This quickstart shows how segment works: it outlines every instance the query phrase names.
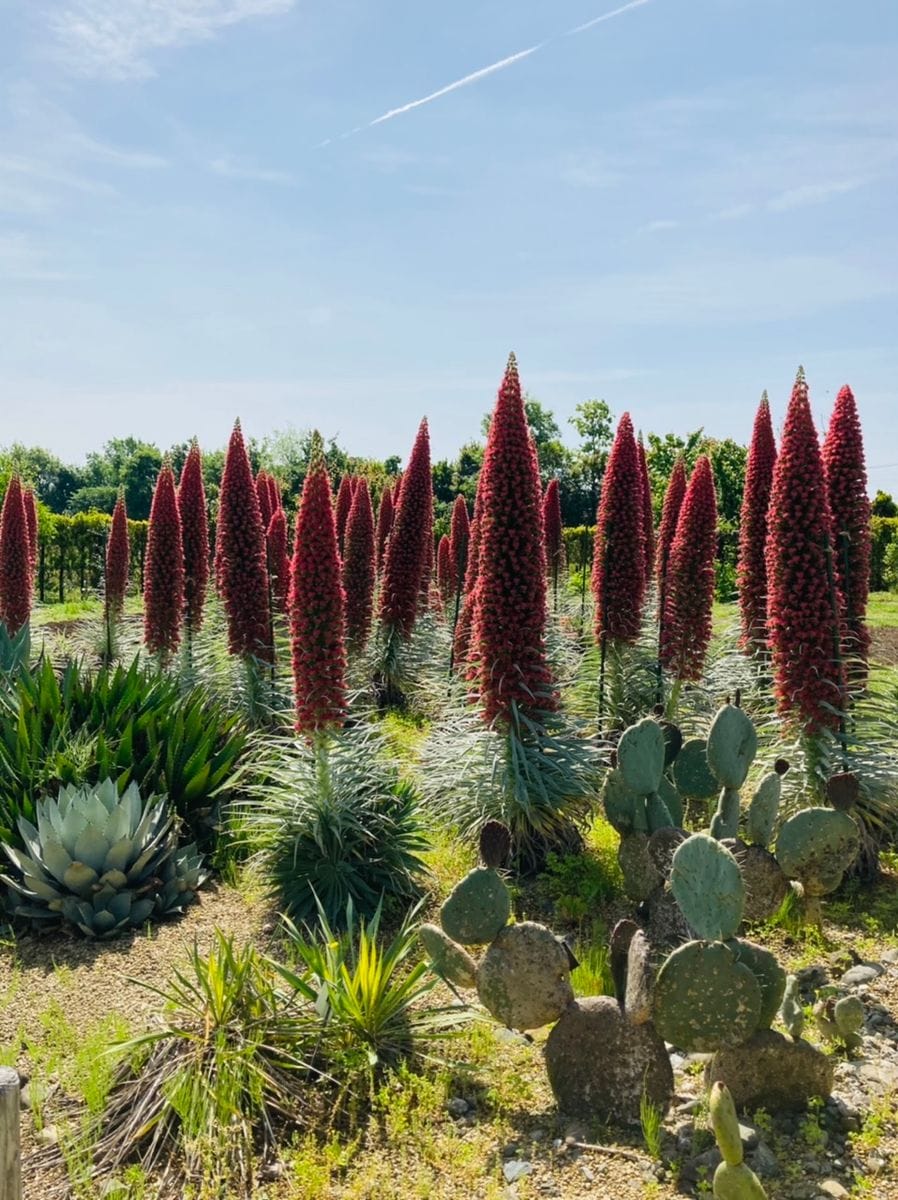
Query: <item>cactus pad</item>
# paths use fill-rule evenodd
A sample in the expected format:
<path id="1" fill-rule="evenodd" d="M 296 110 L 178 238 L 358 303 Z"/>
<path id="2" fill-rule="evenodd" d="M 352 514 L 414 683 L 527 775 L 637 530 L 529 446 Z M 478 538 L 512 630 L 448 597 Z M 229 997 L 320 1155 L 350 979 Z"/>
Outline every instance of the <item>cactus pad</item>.
<path id="1" fill-rule="evenodd" d="M 628 788 L 640 797 L 657 791 L 665 763 L 665 743 L 664 734 L 660 724 L 652 718 L 646 718 L 625 730 L 620 739 L 617 749 L 618 767 Z"/>
<path id="2" fill-rule="evenodd" d="M 648 853 L 656 869 L 661 877 L 667 881 L 670 875 L 673 857 L 679 847 L 690 836 L 681 829 L 673 827 L 659 829 L 650 836 L 648 844 Z"/>
<path id="3" fill-rule="evenodd" d="M 449 938 L 463 945 L 476 945 L 490 942 L 508 922 L 511 910 L 510 894 L 504 882 L 494 870 L 487 868 L 476 868 L 460 881 L 447 898 L 440 911 L 440 921 L 444 931 Z"/>
<path id="4" fill-rule="evenodd" d="M 665 769 L 671 766 L 677 757 L 682 747 L 684 739 L 682 732 L 678 726 L 669 720 L 659 720 L 659 724 L 662 730 L 665 746 Z"/>
<path id="5" fill-rule="evenodd" d="M 744 1162 L 734 1166 L 725 1161 L 719 1164 L 714 1174 L 712 1187 L 715 1200 L 767 1200 L 767 1195 L 757 1175 Z"/>
<path id="6" fill-rule="evenodd" d="M 737 1165 L 743 1161 L 743 1149 L 739 1123 L 731 1093 L 724 1083 L 717 1081 L 712 1086 L 709 1099 L 709 1110 L 714 1134 L 724 1161 L 731 1165 Z"/>
<path id="7" fill-rule="evenodd" d="M 755 791 L 750 804 L 746 824 L 746 834 L 748 842 L 766 848 L 771 843 L 781 798 L 782 786 L 782 777 L 775 771 L 771 771 L 762 778 Z"/>
<path id="8" fill-rule="evenodd" d="M 786 821 L 780 829 L 776 845 L 776 857 L 786 876 L 800 881 L 811 895 L 824 895 L 837 887 L 844 872 L 854 860 L 860 848 L 860 835 L 855 821 L 846 813 L 826 808 L 809 808 L 800 811 Z"/>
<path id="9" fill-rule="evenodd" d="M 638 902 L 647 899 L 663 882 L 648 853 L 648 836 L 644 833 L 635 832 L 622 837 L 618 850 L 618 860 L 624 879 L 624 889 L 628 897 Z"/>
<path id="10" fill-rule="evenodd" d="M 709 731 L 707 753 L 709 767 L 722 786 L 738 790 L 744 782 L 757 751 L 757 737 L 754 725 L 742 709 L 728 703 L 717 712 Z"/>
<path id="11" fill-rule="evenodd" d="M 461 988 L 476 988 L 477 965 L 474 959 L 459 945 L 450 938 L 437 926 L 430 924 L 423 924 L 419 931 L 419 936 L 426 954 L 430 958 L 434 970 L 441 978 Z"/>
<path id="12" fill-rule="evenodd" d="M 665 805 L 675 827 L 682 828 L 684 821 L 683 803 L 682 798 L 674 785 L 665 774 L 659 783 L 658 795 Z"/>
<path id="13" fill-rule="evenodd" d="M 804 1012 L 799 991 L 799 982 L 797 976 L 790 974 L 787 978 L 785 990 L 780 1010 L 780 1019 L 790 1035 L 796 1041 L 800 1039 L 804 1026 Z"/>
<path id="14" fill-rule="evenodd" d="M 496 869 L 501 868 L 507 861 L 511 848 L 511 834 L 509 829 L 501 822 L 494 820 L 488 820 L 481 829 L 479 840 L 480 857 L 486 867 Z"/>
<path id="15" fill-rule="evenodd" d="M 667 1041 L 687 1052 L 706 1052 L 743 1043 L 756 1031 L 761 1013 L 761 989 L 753 972 L 738 960 L 730 948 L 721 942 L 692 941 L 674 951 L 663 964 L 656 981 L 653 1002 L 653 1020 L 658 1033 Z"/>
<path id="16" fill-rule="evenodd" d="M 673 778 L 679 792 L 686 797 L 698 800 L 708 800 L 717 794 L 719 787 L 717 779 L 712 773 L 708 764 L 706 739 L 693 737 L 685 742 L 673 766 Z"/>
<path id="17" fill-rule="evenodd" d="M 858 778 L 852 772 L 844 772 L 832 776 L 828 781 L 826 787 L 827 799 L 833 808 L 847 813 L 855 806 L 860 794 L 860 784 Z"/>
<path id="18" fill-rule="evenodd" d="M 759 845 L 749 845 L 738 839 L 724 839 L 721 844 L 732 852 L 739 866 L 745 888 L 745 904 L 743 918 L 749 924 L 768 920 L 776 914 L 792 888 L 773 854 Z"/>
<path id="19" fill-rule="evenodd" d="M 611 933 L 609 941 L 611 974 L 614 984 L 616 998 L 623 1004 L 627 983 L 629 946 L 639 927 L 636 922 L 628 918 L 624 918 L 617 922 Z"/>
<path id="20" fill-rule="evenodd" d="M 638 930 L 631 939 L 628 950 L 627 977 L 624 1005 L 625 1014 L 631 1023 L 637 1025 L 644 1024 L 651 1020 L 652 1012 L 652 996 L 654 981 L 654 971 L 651 961 L 651 948 L 643 930 Z"/>
<path id="21" fill-rule="evenodd" d="M 622 837 L 634 831 L 635 826 L 637 805 L 644 811 L 644 801 L 628 788 L 620 771 L 612 768 L 606 773 L 602 790 L 602 803 L 607 820 Z"/>
<path id="22" fill-rule="evenodd" d="M 748 967 L 756 977 L 761 990 L 761 1011 L 757 1028 L 769 1028 L 775 1018 L 782 1002 L 786 986 L 786 974 L 773 955 L 762 946 L 742 939 L 734 939 L 726 944 L 735 954 L 738 961 Z"/>
<path id="23" fill-rule="evenodd" d="M 549 929 L 535 922 L 523 922 L 503 928 L 488 948 L 479 967 L 477 984 L 479 998 L 494 1018 L 510 1028 L 524 1030 L 539 1028 L 558 1019 L 574 998 L 568 964 L 568 954 L 564 945 Z"/>
<path id="24" fill-rule="evenodd" d="M 849 995 L 836 1001 L 833 1010 L 833 1016 L 840 1036 L 848 1049 L 858 1049 L 862 1043 L 860 1034 L 865 1022 L 866 1012 L 863 1002 L 857 996 Z"/>
<path id="25" fill-rule="evenodd" d="M 734 936 L 742 920 L 744 904 L 744 883 L 734 856 L 707 834 L 693 834 L 677 849 L 673 857 L 670 879 L 671 889 L 684 916 L 699 938 L 707 940 L 726 940 Z"/>

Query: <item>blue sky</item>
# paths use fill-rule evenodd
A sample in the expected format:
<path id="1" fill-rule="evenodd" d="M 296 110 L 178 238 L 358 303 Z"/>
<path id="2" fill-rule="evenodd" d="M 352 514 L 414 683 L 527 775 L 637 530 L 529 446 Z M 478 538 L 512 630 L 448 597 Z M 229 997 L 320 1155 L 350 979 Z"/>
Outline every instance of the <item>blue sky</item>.
<path id="1" fill-rule="evenodd" d="M 599 395 L 643 429 L 708 432 L 747 439 L 758 395 L 766 386 L 780 421 L 796 366 L 804 363 L 821 422 L 841 384 L 851 382 L 865 423 L 872 484 L 898 491 L 898 265 L 898 4 L 876 0 L 637 0 L 609 19 L 569 32 L 615 10 L 615 0 L 457 0 L 444 6 L 413 0 L 0 0 L 0 390 L 4 398 L 1 441 L 38 442 L 75 459 L 110 435 L 138 434 L 166 445 L 195 433 L 208 445 L 222 444 L 237 413 L 250 433 L 315 425 L 359 454 L 406 453 L 421 414 L 429 415 L 436 455 L 448 455 L 479 430 L 510 349 L 516 349 L 525 386 L 565 420 L 579 400 Z M 522 55 L 431 101 L 370 123 L 513 55 Z"/>

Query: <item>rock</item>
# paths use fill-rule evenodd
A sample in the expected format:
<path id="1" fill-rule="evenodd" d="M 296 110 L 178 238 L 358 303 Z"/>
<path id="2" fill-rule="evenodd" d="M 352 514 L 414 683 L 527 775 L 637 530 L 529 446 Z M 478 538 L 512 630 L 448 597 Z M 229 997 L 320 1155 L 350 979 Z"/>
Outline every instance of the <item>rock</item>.
<path id="1" fill-rule="evenodd" d="M 898 1064 L 884 1058 L 840 1063 L 836 1071 L 841 1084 L 847 1082 L 856 1087 L 860 1087 L 862 1091 L 879 1097 L 898 1089 Z"/>
<path id="2" fill-rule="evenodd" d="M 818 1185 L 820 1195 L 834 1200 L 844 1200 L 851 1195 L 848 1190 L 838 1181 L 834 1179 L 829 1179 Z"/>
<path id="3" fill-rule="evenodd" d="M 883 961 L 890 964 L 898 964 L 898 948 L 892 948 L 885 951 L 882 955 Z"/>
<path id="4" fill-rule="evenodd" d="M 843 987 L 856 987 L 869 984 L 883 974 L 883 969 L 879 964 L 869 963 L 855 966 L 846 971 L 841 977 L 840 982 Z"/>
<path id="5" fill-rule="evenodd" d="M 768 1145 L 760 1141 L 757 1147 L 749 1157 L 749 1165 L 760 1178 L 774 1178 L 782 1172 L 777 1159 Z"/>
<path id="6" fill-rule="evenodd" d="M 649 897 L 647 902 L 648 916 L 646 927 L 646 934 L 654 950 L 659 951 L 666 951 L 674 949 L 692 939 L 693 934 L 674 897 L 664 886 L 659 886 Z"/>
<path id="7" fill-rule="evenodd" d="M 686 1161 L 682 1166 L 679 1177 L 681 1181 L 694 1184 L 703 1181 L 710 1181 L 717 1167 L 723 1159 L 720 1150 L 715 1146 L 710 1149 Z"/>
<path id="8" fill-rule="evenodd" d="M 624 887 L 627 894 L 633 900 L 640 901 L 649 897 L 663 882 L 648 853 L 648 836 L 640 831 L 622 836 L 618 850 L 618 859 L 624 879 Z"/>
<path id="9" fill-rule="evenodd" d="M 463 1116 L 467 1113 L 469 1106 L 467 1101 L 459 1097 L 453 1097 L 448 1100 L 446 1106 L 448 1112 L 452 1115 L 458 1117 Z"/>
<path id="10" fill-rule="evenodd" d="M 566 952 L 562 943 L 549 929 L 535 922 L 522 922 L 502 929 L 485 953 L 478 972 L 478 997 L 494 1018 L 509 1027 L 519 1030 L 535 1029 L 557 1020 L 574 998 Z"/>
<path id="11" fill-rule="evenodd" d="M 59 1141 L 59 1132 L 56 1126 L 52 1124 L 48 1124 L 41 1129 L 35 1132 L 34 1138 L 37 1144 L 42 1147 L 56 1146 Z"/>
<path id="12" fill-rule="evenodd" d="M 754 1126 L 746 1124 L 739 1123 L 739 1133 L 745 1151 L 751 1151 L 757 1148 L 760 1140 L 759 1131 Z"/>
<path id="13" fill-rule="evenodd" d="M 814 965 L 800 969 L 796 973 L 801 992 L 815 991 L 829 983 L 829 976 L 825 968 L 819 965 Z"/>
<path id="14" fill-rule="evenodd" d="M 737 1108 L 754 1109 L 760 1107 L 773 1111 L 805 1108 L 812 1097 L 826 1098 L 831 1093 L 833 1082 L 833 1065 L 831 1059 L 803 1040 L 794 1041 L 768 1029 L 756 1032 L 744 1045 L 722 1049 L 714 1057 L 705 1072 L 705 1082 L 708 1089 L 717 1079 L 727 1084 Z"/>
<path id="15" fill-rule="evenodd" d="M 650 1024 L 634 1026 L 627 1020 L 616 1002 L 609 997 L 587 997 L 570 1006 L 550 1033 L 545 1046 L 546 1061 L 550 1084 L 560 1109 L 567 1114 L 594 1120 L 630 1121 L 639 1119 L 641 1099 L 644 1091 L 650 1101 L 666 1111 L 673 1095 L 673 1073 L 664 1044 Z"/>
<path id="16" fill-rule="evenodd" d="M 651 964 L 649 943 L 642 929 L 637 931 L 629 942 L 627 980 L 624 1005 L 626 1016 L 633 1024 L 640 1025 L 650 1021 L 652 1013 L 652 995 L 654 980 L 654 970 Z"/>
<path id="17" fill-rule="evenodd" d="M 533 1168 L 530 1162 L 515 1159 L 505 1162 L 503 1166 L 503 1174 L 506 1182 L 510 1184 L 514 1183 L 532 1172 Z"/>

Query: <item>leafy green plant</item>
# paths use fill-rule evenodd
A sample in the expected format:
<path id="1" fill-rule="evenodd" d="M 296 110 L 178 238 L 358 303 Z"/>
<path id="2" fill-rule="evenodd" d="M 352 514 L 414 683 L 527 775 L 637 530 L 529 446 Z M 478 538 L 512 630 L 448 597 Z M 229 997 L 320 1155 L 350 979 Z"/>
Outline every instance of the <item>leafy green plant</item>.
<path id="1" fill-rule="evenodd" d="M 640 1102 L 640 1122 L 644 1143 L 648 1152 L 652 1158 L 659 1160 L 662 1156 L 663 1109 L 649 1098 L 647 1093 L 643 1092 Z"/>
<path id="2" fill-rule="evenodd" d="M 349 1086 L 360 1076 L 370 1076 L 416 1054 L 423 1054 L 434 1038 L 458 1027 L 463 1013 L 457 1007 L 435 1008 L 424 1003 L 438 981 L 424 961 L 410 962 L 418 947 L 416 919 L 420 904 L 408 913 L 394 937 L 387 943 L 380 936 L 381 909 L 379 905 L 370 921 L 357 917 L 350 900 L 344 917 L 345 933 L 335 933 L 322 906 L 313 932 L 303 932 L 287 919 L 285 923 L 293 953 L 305 970 L 302 975 L 282 965 L 276 969 L 295 992 L 306 997 L 322 1019 L 321 1048 L 330 1076 L 343 1076 Z"/>
<path id="3" fill-rule="evenodd" d="M 551 853 L 547 856 L 545 878 L 549 896 L 562 920 L 581 921 L 619 891 L 619 870 L 610 871 L 605 861 L 587 852 L 574 855 L 562 855 Z"/>
<path id="4" fill-rule="evenodd" d="M 340 926 L 350 899 L 357 913 L 370 916 L 378 909 L 382 898 L 410 898 L 417 894 L 419 877 L 426 871 L 420 855 L 427 848 L 416 789 L 389 761 L 383 741 L 373 731 L 360 727 L 314 747 L 273 739 L 261 740 L 267 777 L 251 789 L 250 797 L 236 815 L 236 837 L 252 850 L 273 895 L 289 917 L 298 922 L 314 920 L 320 906 L 331 925 Z"/>
<path id="5" fill-rule="evenodd" d="M 588 939 L 578 940 L 574 952 L 579 964 L 571 973 L 571 981 L 575 994 L 581 996 L 606 995 L 615 996 L 614 980 L 611 969 L 611 961 L 607 941 L 607 931 L 602 922 L 598 920 L 594 922 Z"/>
<path id="6" fill-rule="evenodd" d="M 248 737 L 240 721 L 198 689 L 182 695 L 177 680 L 144 668 L 137 659 L 128 667 L 104 667 L 91 674 L 83 664 L 69 663 L 58 677 L 49 659 L 43 659 L 32 672 L 22 667 L 12 677 L 8 688 L 0 689 L 0 838 L 17 843 L 16 824 L 19 815 L 33 822 L 37 797 L 67 784 L 97 783 L 111 777 L 121 792 L 134 781 L 144 794 L 166 794 L 177 813 L 198 836 L 211 830 L 216 802 L 234 783 Z"/>

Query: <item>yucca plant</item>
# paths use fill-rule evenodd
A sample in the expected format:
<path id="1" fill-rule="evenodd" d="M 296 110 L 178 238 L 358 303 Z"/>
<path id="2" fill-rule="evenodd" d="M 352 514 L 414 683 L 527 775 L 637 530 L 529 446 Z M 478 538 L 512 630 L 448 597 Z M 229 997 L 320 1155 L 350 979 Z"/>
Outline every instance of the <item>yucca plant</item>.
<path id="1" fill-rule="evenodd" d="M 20 852 L 5 844 L 3 848 L 15 871 L 0 877 L 9 887 L 10 906 L 14 915 L 44 925 L 61 921 L 75 926 L 88 937 L 106 938 L 155 918 L 183 911 L 207 877 L 194 846 L 178 849 L 177 831 L 165 796 L 149 796 L 145 801 L 134 783 L 120 797 L 114 781 L 107 779 L 97 787 L 62 787 L 58 798 L 47 797 L 37 803 L 37 826 L 20 817 L 17 828 L 28 853 Z"/>
<path id="2" fill-rule="evenodd" d="M 320 1051 L 330 1077 L 340 1080 L 347 1089 L 360 1077 L 368 1077 L 411 1056 L 428 1056 L 431 1040 L 457 1029 L 467 1014 L 456 1006 L 436 1008 L 423 1003 L 438 982 L 423 960 L 414 961 L 418 949 L 417 925 L 420 903 L 408 913 L 394 937 L 388 943 L 381 936 L 382 905 L 378 905 L 369 921 L 358 916 L 350 899 L 342 916 L 343 932 L 333 930 L 322 905 L 315 925 L 302 931 L 288 919 L 285 923 L 293 954 L 304 971 L 300 973 L 276 963 L 276 969 L 296 993 L 306 997 L 322 1020 Z"/>
<path id="3" fill-rule="evenodd" d="M 265 779 L 251 787 L 236 816 L 235 837 L 253 851 L 271 892 L 284 912 L 298 922 L 313 920 L 320 906 L 330 923 L 339 927 L 350 899 L 359 913 L 368 917 L 375 912 L 383 897 L 413 898 L 425 868 L 420 855 L 427 847 L 416 788 L 392 765 L 381 737 L 367 729 L 358 726 L 341 737 L 312 746 L 300 741 L 286 744 L 278 739 L 259 739 L 260 760 L 265 762 Z"/>
<path id="4" fill-rule="evenodd" d="M 198 838 L 207 838 L 215 821 L 215 804 L 234 780 L 246 748 L 247 735 L 241 720 L 197 689 L 182 695 L 176 678 L 145 670 L 137 660 L 128 669 L 104 667 L 92 674 L 80 663 L 70 663 L 58 677 L 46 658 L 31 672 L 23 668 L 12 675 L 8 688 L 0 689 L 0 838 L 15 843 L 18 816 L 34 821 L 36 796 L 57 791 L 63 784 L 94 783 L 111 776 L 121 791 L 134 781 L 144 793 L 166 793 L 174 810 Z"/>
<path id="5" fill-rule="evenodd" d="M 160 988 L 135 980 L 161 999 L 164 1006 L 161 1026 L 113 1048 L 123 1058 L 105 1110 L 90 1130 L 94 1144 L 92 1176 L 107 1179 L 135 1157 L 154 1180 L 161 1196 L 183 1197 L 186 1183 L 198 1185 L 204 1194 L 247 1194 L 252 1188 L 254 1158 L 273 1152 L 278 1128 L 297 1124 L 308 1103 L 311 1068 L 308 1053 L 320 1022 L 305 1002 L 305 994 L 284 989 L 272 964 L 251 945 L 238 946 L 219 930 L 206 957 L 194 948 L 185 967 L 176 969 L 167 985 Z"/>

